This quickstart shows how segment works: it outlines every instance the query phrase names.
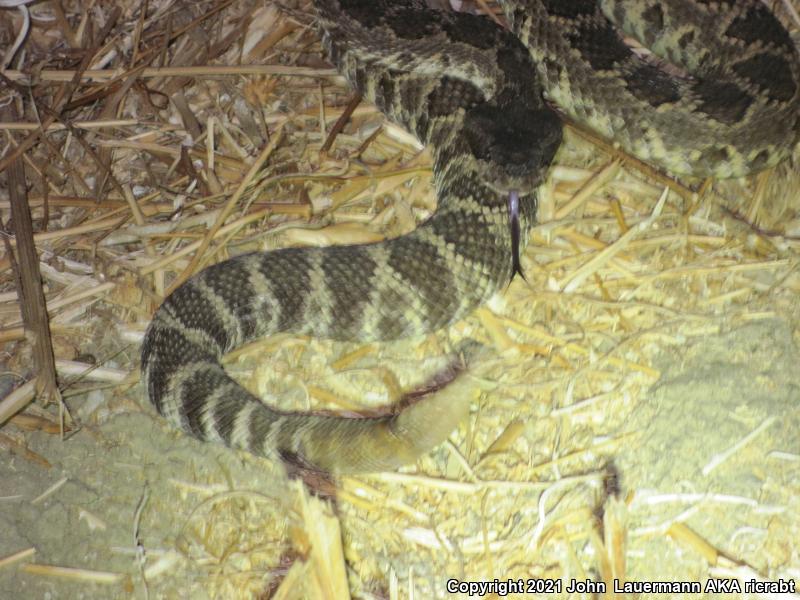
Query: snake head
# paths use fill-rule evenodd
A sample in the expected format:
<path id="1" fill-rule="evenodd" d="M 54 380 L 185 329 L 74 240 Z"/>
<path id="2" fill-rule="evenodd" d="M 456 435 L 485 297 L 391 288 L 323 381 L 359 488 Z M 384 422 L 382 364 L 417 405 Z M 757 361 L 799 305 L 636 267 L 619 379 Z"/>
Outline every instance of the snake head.
<path id="1" fill-rule="evenodd" d="M 533 107 L 511 103 L 498 105 L 485 103 L 470 108 L 465 115 L 464 133 L 471 152 L 485 172 L 485 182 L 500 192 L 506 193 L 516 189 L 522 193 L 538 186 L 543 180 L 546 170 L 561 142 L 561 123 L 556 114 L 544 106 Z"/>

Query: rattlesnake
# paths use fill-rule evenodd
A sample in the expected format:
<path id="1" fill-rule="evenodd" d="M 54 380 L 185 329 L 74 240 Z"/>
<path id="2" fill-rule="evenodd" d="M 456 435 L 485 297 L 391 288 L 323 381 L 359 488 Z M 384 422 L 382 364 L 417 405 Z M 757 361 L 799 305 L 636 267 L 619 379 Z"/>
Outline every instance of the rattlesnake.
<path id="1" fill-rule="evenodd" d="M 438 329 L 469 313 L 510 282 L 536 213 L 536 190 L 561 140 L 560 122 L 541 97 L 556 103 L 561 111 L 621 145 L 624 150 L 680 174 L 738 176 L 775 164 L 790 153 L 798 136 L 800 63 L 788 33 L 759 0 L 617 0 L 501 0 L 513 34 L 481 16 L 428 10 L 421 0 L 314 0 L 326 51 L 354 88 L 432 149 L 434 179 L 440 205 L 433 217 L 410 234 L 381 243 L 323 248 L 294 248 L 242 255 L 205 269 L 174 291 L 158 309 L 146 334 L 142 352 L 143 379 L 152 404 L 170 422 L 198 438 L 324 470 L 365 471 L 392 468 L 410 461 L 446 436 L 460 416 L 432 398 L 395 414 L 373 418 L 348 418 L 319 414 L 278 412 L 231 380 L 222 368 L 219 357 L 240 344 L 281 330 L 341 340 L 389 340 Z M 652 58 L 638 58 L 606 18 L 679 67 L 680 72 L 669 74 Z"/>

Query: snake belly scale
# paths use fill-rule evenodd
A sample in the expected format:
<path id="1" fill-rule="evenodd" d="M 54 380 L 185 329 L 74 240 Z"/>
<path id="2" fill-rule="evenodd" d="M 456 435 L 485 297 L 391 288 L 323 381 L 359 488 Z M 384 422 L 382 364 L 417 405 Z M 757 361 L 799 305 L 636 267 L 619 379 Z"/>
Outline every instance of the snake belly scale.
<path id="1" fill-rule="evenodd" d="M 790 154 L 798 136 L 800 63 L 789 35 L 759 0 L 639 0 L 501 0 L 511 31 L 480 16 L 429 10 L 422 0 L 314 0 L 326 51 L 354 89 L 431 148 L 438 208 L 434 216 L 408 235 L 375 244 L 313 248 L 291 248 L 239 256 L 205 269 L 175 290 L 156 312 L 145 336 L 142 352 L 143 380 L 152 405 L 172 424 L 200 439 L 333 472 L 376 471 L 408 463 L 446 437 L 461 415 L 430 399 L 394 414 L 370 419 L 274 410 L 231 379 L 220 364 L 221 355 L 249 341 L 281 331 L 349 341 L 390 340 L 438 329 L 468 314 L 509 283 L 536 213 L 536 192 L 561 141 L 560 121 L 542 98 L 636 156 L 677 173 L 721 177 L 740 176 L 778 163 Z M 679 67 L 679 74 L 668 74 L 653 58 L 641 58 L 625 44 L 612 23 Z"/>

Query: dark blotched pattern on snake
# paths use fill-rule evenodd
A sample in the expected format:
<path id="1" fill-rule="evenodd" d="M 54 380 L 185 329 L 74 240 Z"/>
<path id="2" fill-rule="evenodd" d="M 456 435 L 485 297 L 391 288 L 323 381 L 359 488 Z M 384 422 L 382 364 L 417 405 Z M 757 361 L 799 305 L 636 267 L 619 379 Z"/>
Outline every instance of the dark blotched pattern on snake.
<path id="1" fill-rule="evenodd" d="M 203 270 L 171 294 L 158 309 L 147 332 L 142 351 L 143 378 L 151 402 L 165 418 L 193 436 L 265 456 L 277 456 L 305 466 L 338 472 L 389 469 L 411 461 L 447 436 L 460 417 L 429 399 L 391 416 L 362 419 L 276 411 L 230 379 L 219 362 L 223 354 L 248 341 L 280 331 L 343 340 L 388 340 L 436 330 L 469 313 L 510 282 L 518 249 L 512 241 L 509 195 L 518 194 L 519 242 L 523 246 L 536 214 L 536 190 L 561 140 L 560 122 L 542 98 L 638 157 L 680 174 L 738 176 L 776 164 L 790 154 L 798 135 L 800 63 L 788 33 L 759 0 L 634 0 L 502 0 L 511 31 L 506 31 L 485 17 L 428 10 L 421 0 L 315 0 L 324 45 L 332 61 L 358 92 L 431 148 L 439 206 L 435 215 L 409 235 L 376 244 L 318 248 L 292 248 L 240 256 Z M 636 38 L 661 58 L 633 53 L 617 28 Z M 663 69 L 663 59 L 676 67 Z"/>

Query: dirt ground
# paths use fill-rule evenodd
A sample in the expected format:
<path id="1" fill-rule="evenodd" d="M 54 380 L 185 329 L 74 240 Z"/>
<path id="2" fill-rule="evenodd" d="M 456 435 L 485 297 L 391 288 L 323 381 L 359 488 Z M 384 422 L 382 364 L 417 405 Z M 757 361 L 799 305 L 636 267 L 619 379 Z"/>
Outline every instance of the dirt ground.
<path id="1" fill-rule="evenodd" d="M 51 469 L 10 454 L 0 465 L 2 482 L 0 556 L 33 546 L 36 562 L 120 574 L 117 583 L 70 581 L 9 568 L 0 569 L 0 598 L 143 598 L 146 579 L 150 598 L 220 598 L 253 597 L 283 573 L 282 561 L 293 552 L 289 529 L 300 526 L 296 512 L 299 489 L 290 485 L 276 464 L 193 440 L 168 430 L 149 410 L 139 408 L 135 401 L 137 389 L 121 398 L 107 397 L 82 429 L 66 441 L 41 432 L 25 436 L 29 449 L 51 462 Z M 707 556 L 662 534 L 666 523 L 685 522 L 715 548 L 761 572 L 789 579 L 798 577 L 797 539 L 800 532 L 800 445 L 796 433 L 800 424 L 800 357 L 795 332 L 784 319 L 768 319 L 723 332 L 701 335 L 661 349 L 652 363 L 662 372 L 657 383 L 633 403 L 617 434 L 631 435 L 612 455 L 623 492 L 633 494 L 627 509 L 627 579 L 701 581 L 709 575 Z M 415 555 L 404 557 L 371 549 L 378 571 L 397 572 L 401 579 L 414 572 L 419 595 L 443 598 L 445 580 L 461 575 L 453 570 L 450 552 L 419 540 Z M 375 542 L 369 532 L 371 518 L 397 518 L 390 507 L 365 509 L 346 501 L 339 503 L 345 540 L 362 549 Z M 381 597 L 386 581 L 360 580 L 364 588 L 356 597 Z M 414 503 L 413 494 L 404 500 L 415 511 L 435 513 L 435 506 Z M 368 476 L 348 486 L 375 485 Z M 522 518 L 514 535 L 526 533 Z M 731 598 L 731 594 L 704 594 L 708 597 Z M 44 498 L 39 498 L 55 484 L 61 484 Z M 726 455 L 746 439 L 748 443 Z"/>

